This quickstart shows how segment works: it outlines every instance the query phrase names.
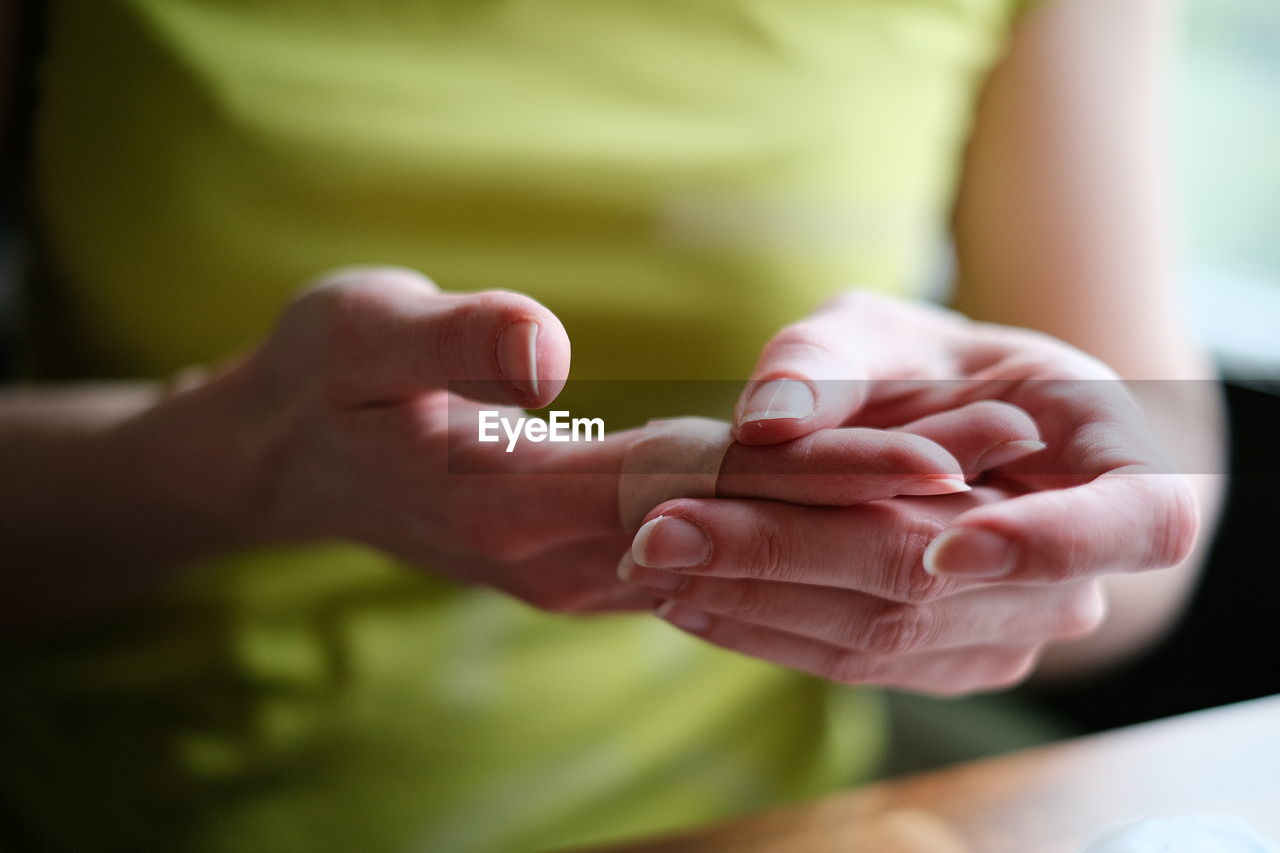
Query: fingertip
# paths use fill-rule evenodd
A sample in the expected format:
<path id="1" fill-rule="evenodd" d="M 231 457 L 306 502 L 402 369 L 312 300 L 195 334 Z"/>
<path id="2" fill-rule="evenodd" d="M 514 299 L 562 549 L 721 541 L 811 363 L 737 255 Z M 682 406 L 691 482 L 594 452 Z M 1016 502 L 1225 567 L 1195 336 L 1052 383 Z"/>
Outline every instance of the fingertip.
<path id="1" fill-rule="evenodd" d="M 778 419 L 793 420 L 807 418 L 815 412 L 817 404 L 817 394 L 810 381 L 796 377 L 776 377 L 755 383 L 745 394 L 737 419 L 739 424 Z"/>
<path id="2" fill-rule="evenodd" d="M 517 298 L 508 323 L 499 334 L 497 343 L 498 363 L 502 378 L 519 396 L 520 403 L 529 408 L 540 408 L 549 404 L 559 395 L 566 383 L 570 368 L 571 350 L 568 334 L 555 314 L 537 302 L 520 294 L 505 294 Z"/>
<path id="3" fill-rule="evenodd" d="M 500 375 L 522 399 L 531 402 L 540 396 L 539 369 L 539 348 L 540 326 L 535 320 L 521 319 L 509 324 L 499 332 L 496 342 L 496 356 Z"/>
<path id="4" fill-rule="evenodd" d="M 906 475 L 927 479 L 931 478 L 964 481 L 964 473 L 959 462 L 949 450 L 932 439 L 910 433 L 886 431 L 882 433 L 883 443 L 880 451 L 890 470 L 898 471 Z M 953 491 L 963 491 L 966 489 L 954 489 Z"/>
<path id="5" fill-rule="evenodd" d="M 988 433 L 1005 441 L 1022 440 L 1039 440 L 1041 436 L 1039 428 L 1034 418 L 1024 409 L 1014 404 L 1001 400 L 988 400 L 975 401 L 962 407 L 962 411 L 983 423 Z"/>
<path id="6" fill-rule="evenodd" d="M 794 439 L 809 434 L 818 428 L 818 395 L 813 383 L 808 379 L 792 376 L 780 376 L 762 380 L 752 381 L 739 400 L 734 426 L 734 437 L 741 443 L 751 445 L 773 444 Z"/>
<path id="7" fill-rule="evenodd" d="M 557 317 L 538 302 L 521 294 L 504 291 L 490 291 L 471 295 L 466 302 L 455 309 L 460 322 L 485 324 L 493 342 L 487 371 L 497 382 L 468 383 L 469 387 L 461 391 L 464 396 L 496 402 L 512 403 L 527 408 L 541 408 L 554 400 L 563 388 L 569 372 L 570 350 L 568 335 Z M 453 333 L 465 338 L 469 333 L 465 327 Z"/>
<path id="8" fill-rule="evenodd" d="M 536 341 L 536 368 L 532 373 L 535 380 L 531 401 L 533 407 L 547 406 L 558 397 L 567 382 L 571 363 L 571 346 L 569 337 L 561 322 L 554 314 L 544 309 L 539 325 L 539 330 Z"/>
<path id="9" fill-rule="evenodd" d="M 952 476 L 941 476 L 939 477 L 928 477 L 908 482 L 898 488 L 896 494 L 903 496 L 936 496 L 956 494 L 972 491 L 972 487 L 967 484 L 962 477 Z"/>
<path id="10" fill-rule="evenodd" d="M 1014 440 L 997 443 L 978 457 L 972 464 L 972 471 L 981 472 L 1007 465 L 1045 450 L 1048 446 L 1045 442 L 1037 440 Z"/>
<path id="11" fill-rule="evenodd" d="M 969 476 L 1010 464 L 1046 449 L 1046 444 L 1041 439 L 1035 421 L 1021 408 L 999 401 L 984 400 L 927 415 L 897 428 L 898 433 L 925 439 L 942 447 L 961 465 Z"/>

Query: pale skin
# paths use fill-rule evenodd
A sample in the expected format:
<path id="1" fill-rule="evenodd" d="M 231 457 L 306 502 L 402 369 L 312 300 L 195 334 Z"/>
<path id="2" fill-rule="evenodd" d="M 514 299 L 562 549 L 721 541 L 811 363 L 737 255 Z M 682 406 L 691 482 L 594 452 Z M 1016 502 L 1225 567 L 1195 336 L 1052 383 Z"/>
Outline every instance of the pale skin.
<path id="1" fill-rule="evenodd" d="M 982 325 L 927 307 L 856 297 L 840 300 L 767 345 L 740 410 L 764 381 L 782 376 L 809 385 L 817 398 L 813 415 L 739 422 L 716 498 L 657 506 L 635 541 L 617 523 L 617 472 L 632 435 L 622 432 L 600 445 L 523 445 L 488 474 L 450 474 L 448 452 L 472 454 L 456 437 L 474 435 L 474 404 L 446 394 L 450 378 L 480 379 L 486 403 L 535 407 L 552 401 L 569 369 L 569 340 L 551 312 L 518 293 L 444 294 L 413 272 L 380 269 L 342 272 L 300 296 L 264 345 L 220 370 L 168 390 L 144 384 L 8 392 L 0 397 L 0 496 L 17 510 L 0 516 L 9 567 L 40 566 L 39 574 L 8 569 L 1 574 L 4 632 L 25 637 L 78 624 L 174 574 L 184 563 L 237 546 L 344 538 L 364 542 L 462 582 L 488 585 L 545 609 L 575 612 L 659 607 L 658 614 L 718 645 L 839 680 L 949 693 L 1004 686 L 1026 676 L 1047 648 L 1066 638 L 1091 635 L 1062 648 L 1073 668 L 1114 660 L 1145 644 L 1176 612 L 1195 572 L 1189 551 L 1214 496 L 1175 476 L 1125 476 L 1170 467 L 1135 411 L 1105 394 L 1047 402 L 991 389 L 984 399 L 939 399 L 897 411 L 830 390 L 824 379 L 910 375 L 950 379 L 987 369 L 1054 378 L 1113 375 L 1099 361 L 1043 336 Z M 1127 2 L 1123 15 L 1098 0 L 1062 0 L 1024 23 L 984 98 L 957 209 L 961 309 L 983 320 L 1039 329 L 1075 344 L 1126 376 L 1182 378 L 1205 374 L 1178 323 L 1169 291 L 1158 182 L 1111 159 L 1146 161 L 1154 132 L 1138 108 L 1150 79 L 1113 68 L 1126 84 L 1051 75 L 1040 64 L 1065 61 L 1097 27 L 1129 29 L 1127 46 L 1153 32 L 1145 0 Z M 936 540 L 962 513 L 964 524 L 1004 533 L 1019 554 L 1010 572 L 992 579 L 990 562 Z M 882 460 L 853 495 L 811 478 L 759 477 L 780 462 L 819 471 L 839 454 Z M 1101 152 L 1088 132 L 1064 138 L 1044 122 L 1096 122 L 1095 109 L 1123 113 L 1125 133 Z M 711 536 L 703 558 L 678 568 L 662 550 L 677 541 L 669 522 L 684 519 Z M 1083 454 L 1052 428 L 1063 418 L 1101 425 L 1108 442 Z M 1178 450 L 1211 459 L 1219 442 L 1212 416 L 1181 431 Z M 1034 481 L 1035 442 L 1043 438 L 1078 488 Z M 984 472 L 988 483 L 970 492 L 922 498 L 920 484 Z M 904 332 L 895 340 L 875 340 L 888 315 Z M 1065 540 L 1080 518 L 1094 519 L 1088 534 Z M 1144 52 L 1125 48 L 1109 61 L 1141 61 Z"/>
<path id="2" fill-rule="evenodd" d="M 286 310 L 271 337 L 255 350 L 208 376 L 184 376 L 176 389 L 129 387 L 9 392 L 0 402 L 0 481 L 7 493 L 23 496 L 0 520 L 11 566 L 40 566 L 40 572 L 5 572 L 4 628 L 15 635 L 73 623 L 171 575 L 182 562 L 253 544 L 347 539 L 363 542 L 465 583 L 488 585 L 547 610 L 574 612 L 649 608 L 655 600 L 616 577 L 615 566 L 631 540 L 618 521 L 619 470 L 635 431 L 612 434 L 602 443 L 559 445 L 521 442 L 513 453 L 476 442 L 478 402 L 448 393 L 449 380 L 465 375 L 471 396 L 499 406 L 548 404 L 562 388 L 570 357 L 569 340 L 556 317 L 533 300 L 515 293 L 447 294 L 412 270 L 382 268 L 340 271 L 309 288 Z M 875 429 L 830 429 L 780 447 L 734 447 L 719 474 L 719 491 L 726 496 L 818 505 L 842 505 L 963 488 L 963 475 L 998 447 L 1037 439 L 1035 423 L 1015 408 L 985 404 L 912 420 L 891 433 Z M 844 480 L 823 475 L 857 460 L 860 477 Z"/>
<path id="3" fill-rule="evenodd" d="M 1212 376 L 1203 354 L 1188 336 L 1175 297 L 1169 197 L 1164 180 L 1163 72 L 1170 20 L 1167 4 L 1153 0 L 1059 0 L 1030 13 L 1014 33 L 1011 50 L 986 84 L 967 157 L 955 214 L 958 277 L 954 305 L 972 318 L 1047 332 L 1092 354 L 1127 379 L 1199 380 Z M 1176 616 L 1194 584 L 1200 553 L 1190 553 L 1193 532 L 1211 525 L 1220 499 L 1223 448 L 1220 402 L 1208 384 L 1191 381 L 1148 386 L 1157 396 L 1142 401 L 1151 425 L 1184 470 L 1202 472 L 1181 481 L 1165 476 L 1136 477 L 1127 505 L 1150 499 L 1155 513 L 1142 524 L 1102 494 L 1103 479 L 1048 499 L 1061 502 L 1062 516 L 1031 521 L 1029 497 L 1001 503 L 964 515 L 967 525 L 1005 532 L 1017 556 L 1010 574 L 984 580 L 975 573 L 953 596 L 928 586 L 904 595 L 900 578 L 844 597 L 848 608 L 815 621 L 812 608 L 832 600 L 801 589 L 789 603 L 750 577 L 763 574 L 760 562 L 732 565 L 722 552 L 692 570 L 662 615 L 715 643 L 846 681 L 873 681 L 946 694 L 1016 682 L 1036 668 L 1047 677 L 1076 673 L 1124 659 L 1148 645 Z M 786 331 L 767 347 L 743 405 L 762 380 L 779 377 L 816 380 L 817 410 L 809 418 L 739 426 L 740 441 L 777 441 L 859 416 L 856 400 L 822 398 L 822 378 L 882 375 L 900 369 L 938 378 L 957 376 L 955 361 L 923 363 L 910 353 L 937 319 L 918 313 L 919 334 L 901 336 L 897 361 L 882 346 L 871 357 L 855 343 L 880 328 L 852 309 L 842 322 L 819 317 Z M 806 554 L 806 530 L 769 546 L 772 554 Z M 771 560 L 768 577 L 801 577 L 812 567 Z M 1089 531 L 1080 548 L 1048 543 L 1057 533 L 1083 527 Z M 1045 375 L 1072 375 L 1066 350 L 1044 361 Z M 918 542 L 902 564 L 921 581 L 925 543 Z M 984 499 L 976 494 L 946 498 L 950 518 Z M 1135 533 L 1132 549 L 1117 561 L 1111 533 Z M 940 498 L 917 514 L 917 523 L 939 525 Z M 652 529 L 643 544 L 663 563 L 662 540 Z M 657 510 L 693 516 L 715 508 L 685 505 Z M 628 559 L 623 571 L 655 580 Z M 972 326 L 970 345 L 992 330 Z M 808 581 L 836 588 L 840 585 L 807 574 Z"/>

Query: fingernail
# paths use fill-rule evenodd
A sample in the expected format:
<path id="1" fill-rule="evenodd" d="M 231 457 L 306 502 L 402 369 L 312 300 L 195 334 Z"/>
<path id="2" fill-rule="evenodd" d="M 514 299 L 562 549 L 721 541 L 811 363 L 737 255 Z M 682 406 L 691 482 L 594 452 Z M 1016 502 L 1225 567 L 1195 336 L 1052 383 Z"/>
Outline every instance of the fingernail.
<path id="1" fill-rule="evenodd" d="M 632 557 L 628 554 L 621 561 L 618 567 L 618 574 L 621 579 L 629 583 L 652 590 L 670 593 L 677 591 L 687 581 L 684 576 L 638 565 Z"/>
<path id="2" fill-rule="evenodd" d="M 899 487 L 896 494 L 908 496 L 926 496 L 952 494 L 971 491 L 971 487 L 960 477 L 944 477 L 926 478 L 909 482 Z"/>
<path id="3" fill-rule="evenodd" d="M 690 632 L 699 633 L 709 629 L 711 620 L 710 616 L 705 612 L 686 606 L 674 601 L 667 601 L 654 611 L 657 616 L 680 628 Z"/>
<path id="4" fill-rule="evenodd" d="M 695 566 L 705 562 L 711 555 L 711 542 L 701 528 L 683 519 L 659 515 L 642 526 L 633 540 L 631 554 L 636 563 L 652 568 L 679 568 Z"/>
<path id="5" fill-rule="evenodd" d="M 992 469 L 1042 450 L 1047 446 L 1045 442 L 1037 440 L 1015 440 L 998 444 L 987 451 L 975 462 L 973 467 L 975 472 L 979 472 Z"/>
<path id="6" fill-rule="evenodd" d="M 537 397 L 539 390 L 537 356 L 538 323 L 530 321 L 519 321 L 506 327 L 499 336 L 497 351 L 499 368 L 504 379 L 523 395 Z"/>
<path id="7" fill-rule="evenodd" d="M 983 529 L 963 527 L 947 530 L 933 540 L 924 553 L 924 567 L 931 574 L 939 576 L 951 576 L 969 578 L 996 578 L 1008 575 L 1015 567 L 1017 559 L 1016 549 L 1011 541 L 1002 535 Z"/>
<path id="8" fill-rule="evenodd" d="M 752 393 L 743 409 L 740 423 L 769 419 L 784 419 L 803 418 L 812 414 L 815 406 L 815 396 L 806 382 L 793 379 L 775 379 L 762 384 Z"/>

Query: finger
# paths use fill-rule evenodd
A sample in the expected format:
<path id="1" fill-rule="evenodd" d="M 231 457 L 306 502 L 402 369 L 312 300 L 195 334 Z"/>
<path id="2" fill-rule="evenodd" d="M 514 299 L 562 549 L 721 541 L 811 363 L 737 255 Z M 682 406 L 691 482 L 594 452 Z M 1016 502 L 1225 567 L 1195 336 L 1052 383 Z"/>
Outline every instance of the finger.
<path id="1" fill-rule="evenodd" d="M 1035 359 L 1020 365 L 1001 364 L 991 369 L 995 381 L 1004 383 L 1003 397 L 1033 415 L 1044 431 L 1050 447 L 1042 456 L 1010 466 L 1009 473 L 1039 491 L 963 515 L 928 548 L 926 567 L 937 575 L 1022 582 L 1058 581 L 1101 574 L 1163 568 L 1182 562 L 1190 553 L 1199 530 L 1199 512 L 1194 493 L 1153 439 L 1124 384 L 1113 379 L 1039 379 L 1051 369 L 1070 369 L 1083 376 L 1089 365 L 1052 368 Z"/>
<path id="2" fill-rule="evenodd" d="M 984 400 L 968 404 L 958 408 L 926 416 L 895 429 L 930 439 L 945 448 L 958 462 L 967 477 L 1002 466 L 1043 450 L 1046 446 L 1041 439 L 1036 423 L 1026 412 L 1014 405 L 997 401 Z"/>
<path id="3" fill-rule="evenodd" d="M 873 359 L 861 406 L 852 417 L 860 427 L 887 427 L 984 399 L 1002 399 L 1020 406 L 1037 420 L 1043 437 L 1053 445 L 1053 427 L 1063 421 L 1062 393 L 1068 393 L 1082 401 L 1097 396 L 1089 386 L 1122 386 L 1114 372 L 1096 359 L 1052 337 L 1030 330 L 973 322 L 953 312 L 856 293 L 842 299 L 839 310 L 846 327 L 857 330 L 866 358 Z"/>
<path id="4" fill-rule="evenodd" d="M 1002 585 L 973 590 L 923 604 L 896 602 L 855 592 L 806 585 L 690 576 L 638 566 L 628 553 L 619 564 L 619 576 L 654 595 L 747 624 L 776 629 L 856 651 L 895 655 L 1015 642 L 1029 644 L 1083 635 L 1097 627 L 1103 617 L 1103 600 L 1096 582 L 1052 585 Z"/>
<path id="5" fill-rule="evenodd" d="M 326 362 L 333 396 L 345 406 L 365 406 L 405 400 L 432 390 L 450 388 L 473 399 L 535 407 L 549 403 L 558 394 L 569 371 L 570 346 L 562 325 L 549 310 L 522 294 L 498 291 L 469 294 L 443 294 L 425 277 L 402 268 L 347 271 L 326 280 L 300 298 L 295 314 L 320 319 L 327 342 Z"/>
<path id="6" fill-rule="evenodd" d="M 934 375 L 942 355 L 933 326 L 950 322 L 950 315 L 943 312 L 922 312 L 912 323 L 902 316 L 903 308 L 887 298 L 852 292 L 834 300 L 810 317 L 785 328 L 766 345 L 737 406 L 735 417 L 735 439 L 746 445 L 771 444 L 846 423 L 865 403 L 873 381 L 893 375 Z"/>
<path id="7" fill-rule="evenodd" d="M 624 464 L 636 442 L 652 437 L 648 427 L 603 434 L 589 441 L 547 442 L 480 443 L 477 437 L 477 415 L 484 407 L 470 401 L 450 398 L 448 405 L 447 472 L 453 479 L 455 493 L 466 495 L 471 517 L 459 522 L 475 527 L 479 537 L 500 529 L 506 538 L 527 544 L 515 554 L 522 557 L 534 549 L 573 540 L 623 532 L 624 520 L 620 511 L 625 483 Z M 512 419 L 526 414 L 518 410 L 501 410 L 497 413 Z M 635 517 L 625 528 L 629 538 L 641 519 Z M 705 495 L 711 493 L 716 479 L 712 468 Z M 675 475 L 687 474 L 676 464 Z M 496 501 L 493 496 L 500 492 L 503 498 Z"/>
<path id="8" fill-rule="evenodd" d="M 967 491 L 964 478 L 1043 450 L 1034 420 L 1014 405 L 984 400 L 955 410 L 931 415 L 891 431 L 851 428 L 825 430 L 781 444 L 760 446 L 732 445 L 725 454 L 717 484 L 717 496 L 763 498 L 813 505 L 840 506 L 904 495 L 937 495 Z"/>
<path id="9" fill-rule="evenodd" d="M 898 495 L 938 495 L 968 491 L 960 463 L 940 445 L 907 429 L 898 432 L 852 428 L 826 430 L 782 444 L 755 447 L 734 443 L 726 451 L 716 483 L 716 495 L 729 498 L 765 498 L 811 505 L 841 506 L 889 498 Z"/>
<path id="10" fill-rule="evenodd" d="M 945 450 L 927 439 L 905 433 L 852 429 L 826 431 L 785 445 L 756 448 L 732 445 L 727 453 L 715 488 L 721 497 L 776 500 L 815 505 L 851 505 L 901 495 L 942 495 L 968 491 L 958 464 Z M 511 536 L 523 529 L 532 541 L 545 542 L 544 537 L 556 535 L 569 539 L 615 531 L 619 524 L 619 474 L 627 449 L 640 431 L 607 434 L 603 441 L 560 444 L 519 444 L 510 455 L 494 444 L 476 445 L 472 403 L 451 403 L 450 416 L 455 425 L 451 435 L 450 471 L 503 475 L 504 488 L 522 507 L 520 518 L 501 522 Z"/>
<path id="11" fill-rule="evenodd" d="M 554 444 L 521 442 L 510 445 L 511 452 L 500 442 L 478 443 L 477 418 L 482 406 L 452 397 L 449 402 L 449 474 L 482 475 L 475 489 L 501 488 L 521 509 L 519 516 L 505 519 L 476 516 L 468 523 L 482 525 L 481 535 L 492 525 L 503 527 L 505 536 L 533 547 L 616 531 L 619 524 L 619 473 L 631 442 L 645 433 L 639 430 L 607 434 L 599 441 Z M 845 505 L 902 495 L 935 495 L 967 491 L 958 463 L 942 448 L 925 438 L 902 432 L 844 429 L 823 432 L 785 445 L 759 448 L 731 446 L 722 464 L 717 486 L 720 495 L 755 499 L 768 498 L 811 504 Z M 497 413 L 512 420 L 524 414 L 515 409 Z"/>
<path id="12" fill-rule="evenodd" d="M 1036 661 L 1038 649 L 1028 646 L 1003 647 L 977 647 L 912 655 L 886 655 L 855 651 L 771 628 L 748 624 L 672 601 L 657 608 L 656 614 L 671 624 L 714 645 L 844 684 L 884 686 L 947 695 L 1012 686 L 1029 675 Z"/>
<path id="13" fill-rule="evenodd" d="M 638 564 L 688 575 L 805 584 L 851 590 L 895 601 L 922 603 L 961 591 L 963 583 L 930 575 L 923 567 L 923 550 L 951 518 L 993 496 L 982 488 L 969 493 L 929 498 L 900 498 L 848 507 L 807 507 L 765 500 L 687 499 L 667 502 L 656 508 L 632 541 L 631 555 Z"/>
<path id="14" fill-rule="evenodd" d="M 769 444 L 789 440 L 818 430 L 840 426 L 865 400 L 868 369 L 860 354 L 832 316 L 820 314 L 785 328 L 766 345 L 750 380 L 739 400 L 735 413 L 735 439 L 745 444 Z"/>
<path id="15" fill-rule="evenodd" d="M 1175 474 L 1135 472 L 1112 472 L 1086 484 L 1066 489 L 1038 492 L 969 511 L 959 517 L 929 545 L 924 561 L 929 572 L 940 577 L 1028 582 L 1060 581 L 1118 572 L 1130 572 L 1169 567 L 1182 562 L 1191 552 L 1200 526 L 1196 498 L 1184 478 Z"/>

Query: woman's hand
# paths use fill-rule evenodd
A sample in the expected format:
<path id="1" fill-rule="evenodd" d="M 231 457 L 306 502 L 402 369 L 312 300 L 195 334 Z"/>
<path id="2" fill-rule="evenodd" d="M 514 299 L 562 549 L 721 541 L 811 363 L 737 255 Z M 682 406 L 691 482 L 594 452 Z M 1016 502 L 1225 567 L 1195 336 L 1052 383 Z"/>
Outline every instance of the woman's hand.
<path id="1" fill-rule="evenodd" d="M 568 374 L 571 345 L 554 314 L 530 298 L 507 291 L 449 295 L 418 273 L 394 268 L 340 270 L 302 294 L 286 311 L 266 344 L 209 384 L 229 386 L 251 412 L 241 420 L 253 425 L 257 491 L 253 497 L 263 538 L 272 542 L 351 538 L 462 582 L 494 586 L 546 610 L 582 610 L 647 604 L 650 598 L 623 587 L 608 570 L 627 543 L 616 521 L 616 469 L 626 438 L 595 444 L 553 445 L 522 442 L 509 454 L 502 445 L 477 443 L 479 412 L 487 409 L 513 419 L 554 399 Z M 450 392 L 450 386 L 465 387 L 469 400 Z"/>
<path id="2" fill-rule="evenodd" d="M 210 376 L 193 370 L 164 391 L 143 384 L 10 392 L 0 395 L 0 497 L 11 510 L 0 519 L 7 564 L 0 576 L 0 632 L 17 635 L 74 625 L 173 575 L 182 565 L 237 548 L 289 542 L 354 539 L 461 582 L 491 586 L 543 609 L 572 612 L 653 607 L 653 596 L 620 581 L 614 569 L 632 540 L 619 515 L 620 474 L 627 449 L 644 430 L 608 434 L 603 441 L 570 443 L 479 443 L 479 413 L 486 408 L 514 418 L 555 398 L 569 369 L 569 341 L 548 309 L 514 293 L 445 294 L 416 272 L 372 268 L 338 273 L 296 298 L 262 346 Z M 736 447 L 725 461 L 720 484 L 727 495 L 829 506 L 963 488 L 961 463 L 929 437 L 867 429 L 825 430 L 805 441 L 759 448 Z M 835 482 L 823 475 L 834 465 L 858 475 Z"/>
<path id="3" fill-rule="evenodd" d="M 844 425 L 884 427 L 920 418 L 944 418 L 931 437 L 950 448 L 960 448 L 973 417 L 948 424 L 945 412 L 1010 404 L 1031 416 L 1046 447 L 1039 453 L 981 459 L 955 451 L 966 471 L 985 470 L 972 493 L 928 498 L 899 498 L 858 507 L 814 509 L 773 502 L 726 500 L 674 501 L 654 509 L 619 569 L 623 576 L 669 601 L 658 614 L 716 644 L 841 681 L 885 684 L 941 694 L 1008 685 L 1027 674 L 1047 642 L 1088 632 L 1100 623 L 1105 609 L 1098 580 L 1106 574 L 1170 567 L 1187 557 L 1199 527 L 1194 494 L 1151 440 L 1137 408 L 1108 368 L 1064 344 L 1034 333 L 968 322 L 957 314 L 862 294 L 850 294 L 783 332 L 768 345 L 738 408 L 737 440 L 748 445 L 771 445 Z"/>
<path id="4" fill-rule="evenodd" d="M 653 607 L 653 596 L 619 580 L 614 569 L 631 540 L 619 523 L 619 476 L 624 455 L 639 431 L 609 434 L 601 442 L 543 443 L 490 444 L 477 441 L 479 412 L 497 408 L 507 419 L 524 415 L 518 407 L 544 407 L 556 397 L 569 370 L 569 340 L 554 314 L 527 297 L 512 293 L 446 294 L 415 272 L 383 269 L 340 273 L 305 293 L 289 308 L 265 345 L 217 379 L 250 404 L 261 488 L 255 501 L 270 539 L 352 538 L 462 582 L 491 586 L 543 609 L 573 612 Z M 878 430 L 831 430 L 785 448 L 739 448 L 725 464 L 722 483 L 728 494 L 816 504 L 845 504 L 936 488 L 939 478 L 954 483 L 963 475 L 957 459 L 929 438 L 928 424 L 892 436 L 894 453 L 883 454 L 886 433 Z M 837 486 L 817 473 L 861 459 L 858 475 Z"/>

